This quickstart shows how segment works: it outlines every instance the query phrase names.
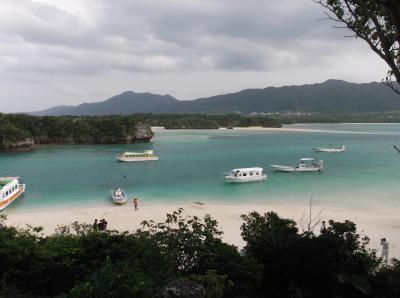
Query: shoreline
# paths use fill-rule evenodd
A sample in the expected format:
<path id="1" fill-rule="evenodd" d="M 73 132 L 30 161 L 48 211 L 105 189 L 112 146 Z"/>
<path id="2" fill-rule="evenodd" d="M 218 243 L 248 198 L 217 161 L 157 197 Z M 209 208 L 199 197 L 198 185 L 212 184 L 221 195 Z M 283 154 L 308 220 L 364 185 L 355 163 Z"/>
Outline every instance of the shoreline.
<path id="1" fill-rule="evenodd" d="M 200 202 L 165 204 L 158 203 L 140 204 L 138 213 L 134 211 L 132 204 L 128 203 L 122 206 L 111 205 L 107 206 L 37 210 L 27 210 L 19 211 L 15 209 L 7 210 L 1 213 L 7 215 L 6 225 L 22 228 L 28 224 L 32 226 L 42 226 L 44 235 L 52 235 L 57 225 L 68 225 L 75 221 L 82 223 L 92 224 L 95 219 L 105 218 L 109 222 L 108 229 L 113 230 L 133 232 L 140 227 L 140 223 L 145 220 L 164 221 L 167 213 L 170 213 L 182 207 L 185 215 L 202 216 L 209 214 L 218 221 L 219 227 L 224 233 L 222 239 L 228 243 L 242 248 L 245 244 L 240 235 L 240 227 L 242 223 L 240 215 L 255 211 L 262 213 L 270 211 L 276 212 L 279 216 L 295 220 L 301 229 L 300 222 L 302 218 L 308 211 L 309 205 L 281 205 L 244 203 L 240 204 L 204 203 Z M 371 239 L 369 247 L 375 249 L 380 253 L 379 239 L 386 237 L 390 244 L 390 257 L 400 257 L 400 225 L 399 210 L 391 208 L 383 209 L 370 208 L 366 209 L 358 209 L 317 206 L 313 208 L 313 217 L 317 216 L 321 212 L 320 220 L 327 220 L 343 221 L 347 219 L 356 223 L 360 235 L 366 235 Z M 320 224 L 318 224 L 314 232 L 318 232 Z"/>
<path id="2" fill-rule="evenodd" d="M 259 126 L 237 127 L 229 128 L 223 127 L 212 129 L 211 128 L 201 129 L 192 128 L 186 129 L 179 128 L 173 129 L 166 129 L 162 126 L 150 127 L 153 132 L 185 131 L 204 131 L 208 130 L 213 131 L 220 131 L 259 132 L 297 132 L 320 133 L 332 133 L 355 134 L 381 134 L 374 132 L 369 132 L 333 130 L 324 129 L 302 128 L 295 128 L 303 125 L 334 124 L 362 125 L 369 124 L 378 124 L 382 125 L 399 124 L 399 123 L 350 123 L 345 122 L 341 123 L 303 123 L 285 124 L 281 127 L 265 127 Z M 101 145 L 105 146 L 114 145 L 131 145 L 140 143 L 143 144 L 150 143 L 157 136 L 153 136 L 150 140 L 146 140 L 130 143 L 131 142 L 115 143 L 58 143 L 38 144 L 34 144 L 28 147 L 15 148 L 9 149 L 1 149 L 0 153 L 7 153 L 30 152 L 38 149 L 55 148 L 66 146 L 90 146 L 94 145 L 96 146 Z M 391 135 L 398 135 L 391 133 L 387 133 Z"/>
<path id="3" fill-rule="evenodd" d="M 299 123 L 297 124 L 286 124 L 281 127 L 264 127 L 258 126 L 240 127 L 236 127 L 230 128 L 222 127 L 215 129 L 164 129 L 158 128 L 154 130 L 155 132 L 184 131 L 204 131 L 227 132 L 262 132 L 275 133 L 279 132 L 310 133 L 318 133 L 341 134 L 357 134 L 370 135 L 383 134 L 378 132 L 359 131 L 353 130 L 335 130 L 325 129 L 301 128 L 301 126 L 305 124 Z M 333 123 L 336 124 L 358 124 L 356 125 L 371 124 L 369 123 Z M 333 124 L 331 123 L 311 123 L 307 125 L 314 124 Z M 395 133 L 384 133 L 390 135 L 398 135 Z M 380 123 L 383 124 L 398 124 L 396 123 Z"/>

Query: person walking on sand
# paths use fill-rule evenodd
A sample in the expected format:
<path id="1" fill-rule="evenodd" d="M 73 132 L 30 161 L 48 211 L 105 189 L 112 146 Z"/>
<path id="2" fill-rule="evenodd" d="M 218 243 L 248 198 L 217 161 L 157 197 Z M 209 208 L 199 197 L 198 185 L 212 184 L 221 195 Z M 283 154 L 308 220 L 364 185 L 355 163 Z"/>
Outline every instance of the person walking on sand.
<path id="1" fill-rule="evenodd" d="M 134 208 L 135 211 L 138 211 L 138 206 L 139 202 L 138 198 L 135 197 L 133 200 Z"/>
<path id="2" fill-rule="evenodd" d="M 382 238 L 380 244 L 381 246 L 382 244 L 382 249 L 381 258 L 386 262 L 388 261 L 389 249 L 389 244 L 387 240 L 385 239 L 387 238 Z"/>

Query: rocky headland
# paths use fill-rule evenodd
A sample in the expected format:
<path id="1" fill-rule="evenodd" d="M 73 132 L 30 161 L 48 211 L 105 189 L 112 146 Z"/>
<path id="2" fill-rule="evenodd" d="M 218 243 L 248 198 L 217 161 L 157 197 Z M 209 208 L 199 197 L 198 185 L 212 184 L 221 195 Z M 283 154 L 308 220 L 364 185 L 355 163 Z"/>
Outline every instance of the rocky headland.
<path id="1" fill-rule="evenodd" d="M 126 117 L 115 116 L 103 117 L 39 117 L 24 115 L 3 115 L 0 115 L 0 150 L 25 150 L 33 148 L 40 145 L 90 144 L 122 144 L 148 142 L 152 139 L 153 135 L 150 125 L 138 123 Z"/>

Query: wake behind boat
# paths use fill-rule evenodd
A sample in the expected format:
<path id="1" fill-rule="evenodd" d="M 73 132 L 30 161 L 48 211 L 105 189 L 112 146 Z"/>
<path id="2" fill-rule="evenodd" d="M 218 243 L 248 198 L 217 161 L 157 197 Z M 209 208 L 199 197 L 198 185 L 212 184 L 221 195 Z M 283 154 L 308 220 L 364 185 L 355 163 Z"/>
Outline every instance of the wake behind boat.
<path id="1" fill-rule="evenodd" d="M 242 168 L 234 169 L 229 173 L 225 176 L 226 181 L 229 182 L 241 183 L 242 182 L 254 182 L 263 181 L 267 179 L 267 175 L 263 173 L 263 168 L 259 167 L 256 167 L 252 168 Z"/>
<path id="2" fill-rule="evenodd" d="M 126 203 L 128 198 L 126 193 L 124 189 L 120 188 L 116 188 L 112 190 L 111 189 L 110 195 L 112 199 L 115 204 L 122 204 Z"/>
<path id="3" fill-rule="evenodd" d="M 318 163 L 312 158 L 301 158 L 300 161 L 299 165 L 295 167 L 282 165 L 271 165 L 271 166 L 275 171 L 286 172 L 318 172 L 323 170 L 323 162 L 321 159 Z"/>
<path id="4" fill-rule="evenodd" d="M 327 148 L 321 147 L 317 147 L 312 149 L 316 152 L 322 152 L 335 153 L 344 152 L 346 149 L 345 145 L 340 145 L 340 147 L 331 146 Z"/>
<path id="5" fill-rule="evenodd" d="M 117 159 L 124 162 L 139 161 L 152 161 L 159 160 L 158 156 L 154 155 L 154 151 L 152 150 L 146 150 L 142 152 L 125 152 L 120 154 L 116 156 Z"/>

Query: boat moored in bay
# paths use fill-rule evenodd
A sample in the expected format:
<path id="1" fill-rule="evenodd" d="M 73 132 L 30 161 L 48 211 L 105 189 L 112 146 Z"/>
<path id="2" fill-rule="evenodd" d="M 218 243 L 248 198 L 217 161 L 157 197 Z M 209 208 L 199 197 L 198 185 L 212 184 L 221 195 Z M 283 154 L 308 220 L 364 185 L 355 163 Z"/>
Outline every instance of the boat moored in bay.
<path id="1" fill-rule="evenodd" d="M 234 169 L 229 173 L 225 176 L 226 181 L 230 182 L 234 182 L 238 183 L 243 182 L 254 182 L 263 181 L 267 179 L 267 175 L 263 173 L 263 168 L 259 167 L 255 167 L 253 168 L 242 168 Z"/>
<path id="2" fill-rule="evenodd" d="M 312 149 L 316 152 L 320 152 L 335 153 L 344 152 L 346 150 L 346 146 L 345 145 L 342 145 L 338 146 L 331 146 L 326 148 L 324 147 L 318 147 Z"/>
<path id="3" fill-rule="evenodd" d="M 0 211 L 4 209 L 12 203 L 23 195 L 25 191 L 25 184 L 20 183 L 20 177 L 0 177 Z"/>
<path id="4" fill-rule="evenodd" d="M 271 165 L 271 166 L 275 171 L 286 172 L 318 172 L 323 170 L 323 162 L 321 159 L 318 163 L 312 158 L 301 158 L 300 161 L 299 165 L 295 167 L 282 165 Z"/>
<path id="5" fill-rule="evenodd" d="M 146 150 L 142 152 L 124 152 L 116 156 L 117 159 L 124 162 L 139 161 L 152 161 L 159 160 L 158 156 L 154 155 L 154 151 L 152 150 Z"/>

